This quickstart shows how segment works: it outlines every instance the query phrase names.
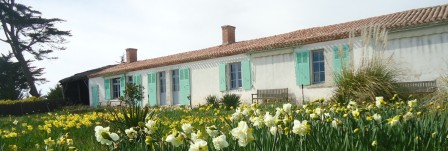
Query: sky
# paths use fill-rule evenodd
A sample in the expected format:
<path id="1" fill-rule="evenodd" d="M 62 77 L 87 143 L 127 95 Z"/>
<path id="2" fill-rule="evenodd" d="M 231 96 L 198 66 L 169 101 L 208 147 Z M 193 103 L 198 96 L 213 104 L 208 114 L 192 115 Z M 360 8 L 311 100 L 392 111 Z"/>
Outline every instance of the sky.
<path id="1" fill-rule="evenodd" d="M 236 41 L 241 41 L 265 37 L 290 32 L 297 30 L 340 23 L 424 7 L 447 4 L 447 0 L 280 0 L 276 1 L 268 0 L 152 0 L 20 0 L 20 2 L 42 12 L 42 16 L 46 18 L 59 18 L 67 21 L 56 25 L 60 30 L 70 30 L 73 36 L 68 38 L 68 43 L 64 45 L 68 49 L 50 54 L 51 57 L 58 57 L 58 59 L 34 62 L 33 65 L 46 68 L 44 76 L 49 82 L 36 86 L 44 95 L 62 79 L 87 70 L 118 63 L 126 48 L 138 48 L 138 60 L 142 60 L 211 47 L 222 44 L 221 25 L 231 25 L 236 27 Z M 0 44 L 0 54 L 9 51 L 7 45 Z"/>

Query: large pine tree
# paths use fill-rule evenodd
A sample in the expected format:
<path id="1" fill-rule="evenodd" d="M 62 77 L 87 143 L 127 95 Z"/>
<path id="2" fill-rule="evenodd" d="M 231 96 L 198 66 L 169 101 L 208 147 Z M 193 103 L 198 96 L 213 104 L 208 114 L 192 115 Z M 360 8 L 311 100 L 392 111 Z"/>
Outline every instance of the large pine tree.
<path id="1" fill-rule="evenodd" d="M 34 10 L 30 7 L 23 4 L 16 3 L 15 0 L 0 0 L 0 15 L 1 29 L 3 29 L 4 35 L 0 37 L 0 41 L 4 42 L 10 45 L 11 50 L 14 56 L 20 65 L 29 87 L 29 93 L 33 96 L 40 96 L 35 85 L 36 78 L 33 77 L 32 68 L 29 64 L 30 61 L 48 59 L 55 59 L 55 57 L 50 57 L 47 55 L 56 50 L 63 50 L 66 48 L 62 46 L 66 41 L 65 37 L 71 36 L 70 32 L 60 30 L 55 27 L 55 23 L 63 22 L 64 20 L 57 18 L 44 18 L 41 16 L 41 12 Z M 24 55 L 26 53 L 30 54 L 34 58 L 26 59 Z"/>

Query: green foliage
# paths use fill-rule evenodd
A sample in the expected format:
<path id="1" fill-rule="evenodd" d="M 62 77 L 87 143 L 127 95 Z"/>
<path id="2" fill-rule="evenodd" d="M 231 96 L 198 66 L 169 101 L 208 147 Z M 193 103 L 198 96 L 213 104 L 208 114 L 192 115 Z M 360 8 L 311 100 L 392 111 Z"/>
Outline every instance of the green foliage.
<path id="1" fill-rule="evenodd" d="M 0 78 L 2 82 L 0 82 L 0 100 L 4 99 L 5 100 L 14 100 L 18 99 L 20 100 L 23 96 L 22 90 L 28 88 L 27 84 L 26 83 L 26 79 L 24 76 L 20 66 L 21 65 L 16 62 L 14 62 L 10 60 L 12 58 L 12 54 L 6 55 L 6 56 L 2 54 L 0 58 Z"/>
<path id="2" fill-rule="evenodd" d="M 214 95 L 210 95 L 205 98 L 208 105 L 211 105 L 216 108 L 219 104 L 217 103 L 219 103 L 217 98 L 218 97 Z"/>
<path id="3" fill-rule="evenodd" d="M 125 105 L 114 109 L 115 108 L 110 108 L 109 110 L 112 115 L 113 115 L 114 119 L 116 125 L 124 131 L 124 128 L 133 127 L 138 126 L 139 122 L 145 121 L 146 117 L 148 116 L 152 117 L 154 113 L 150 112 L 149 107 L 144 107 L 141 105 L 141 101 L 143 98 L 143 90 L 144 88 L 140 85 L 136 85 L 132 83 L 128 83 L 124 92 L 124 97 L 120 97 L 120 101 Z M 120 114 L 124 116 L 123 118 L 122 118 L 118 115 Z"/>
<path id="4" fill-rule="evenodd" d="M 396 92 L 396 88 L 394 84 L 397 82 L 397 78 L 400 72 L 389 63 L 391 63 L 390 58 L 384 59 L 381 57 L 372 57 L 373 59 L 367 61 L 362 64 L 359 68 L 355 70 L 344 68 L 340 74 L 335 74 L 335 81 L 337 86 L 333 100 L 340 103 L 346 103 L 350 100 L 357 101 L 374 101 L 376 96 L 382 96 L 387 99 L 391 98 Z"/>
<path id="5" fill-rule="evenodd" d="M 21 100 L 0 100 L 0 104 L 2 105 L 9 104 L 16 104 L 20 103 L 35 102 L 44 101 L 45 99 L 37 97 L 31 96 L 33 97 L 29 97 Z"/>
<path id="6" fill-rule="evenodd" d="M 0 0 L 0 21 L 1 25 L 0 27 L 3 31 L 4 36 L 0 36 L 0 40 L 10 46 L 12 52 L 20 65 L 29 87 L 30 93 L 33 96 L 40 96 L 35 85 L 36 78 L 33 74 L 33 67 L 30 66 L 29 63 L 36 60 L 50 59 L 54 59 L 56 58 L 47 56 L 55 50 L 63 50 L 66 48 L 60 45 L 66 43 L 65 37 L 71 36 L 70 31 L 63 31 L 56 28 L 56 23 L 65 21 L 57 18 L 50 18 L 50 19 L 42 17 L 41 12 L 32 9 L 32 7 L 17 3 L 13 0 Z M 32 56 L 34 59 L 26 59 L 26 56 Z M 39 68 L 35 70 L 42 72 L 43 68 Z"/>
<path id="7" fill-rule="evenodd" d="M 52 100 L 59 100 L 63 99 L 63 93 L 61 85 L 57 84 L 55 88 L 50 88 L 50 90 L 46 97 L 47 99 Z"/>
<path id="8" fill-rule="evenodd" d="M 234 110 L 240 103 L 240 96 L 239 96 L 235 94 L 225 94 L 221 100 L 220 100 L 223 105 L 228 108 L 232 107 Z"/>

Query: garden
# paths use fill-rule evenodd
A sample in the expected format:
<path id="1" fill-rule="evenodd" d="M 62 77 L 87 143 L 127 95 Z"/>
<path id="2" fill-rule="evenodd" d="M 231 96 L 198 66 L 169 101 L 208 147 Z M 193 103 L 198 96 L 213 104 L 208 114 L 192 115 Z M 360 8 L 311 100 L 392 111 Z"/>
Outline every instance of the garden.
<path id="1" fill-rule="evenodd" d="M 448 143 L 448 113 L 445 104 L 438 102 L 422 102 L 416 99 L 404 100 L 396 95 L 388 100 L 377 96 L 374 102 L 358 102 L 350 101 L 345 105 L 322 99 L 316 100 L 303 105 L 294 105 L 288 102 L 280 102 L 272 104 L 240 104 L 236 108 L 222 104 L 209 104 L 194 108 L 176 106 L 172 107 L 161 107 L 138 109 L 131 106 L 123 107 L 91 109 L 83 107 L 70 107 L 63 110 L 41 114 L 18 116 L 9 116 L 0 118 L 0 150 L 193 150 L 330 150 L 446 150 Z"/>

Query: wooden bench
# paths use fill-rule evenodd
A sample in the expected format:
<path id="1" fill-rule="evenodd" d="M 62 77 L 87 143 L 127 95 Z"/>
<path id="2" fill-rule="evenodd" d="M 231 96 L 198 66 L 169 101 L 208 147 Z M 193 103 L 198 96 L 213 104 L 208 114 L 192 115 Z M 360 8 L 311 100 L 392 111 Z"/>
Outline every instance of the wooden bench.
<path id="1" fill-rule="evenodd" d="M 280 100 L 282 99 L 287 100 L 288 98 L 288 88 L 285 88 L 281 89 L 267 89 L 257 90 L 257 92 L 256 94 L 252 94 L 252 103 L 254 103 L 254 100 L 257 100 L 257 104 L 259 99 L 271 99 Z"/>
<path id="2" fill-rule="evenodd" d="M 435 80 L 433 81 L 426 81 L 408 82 L 403 82 L 395 83 L 396 87 L 398 88 L 398 92 L 401 93 L 407 94 L 416 93 L 431 93 L 436 91 L 437 87 L 436 81 Z"/>

